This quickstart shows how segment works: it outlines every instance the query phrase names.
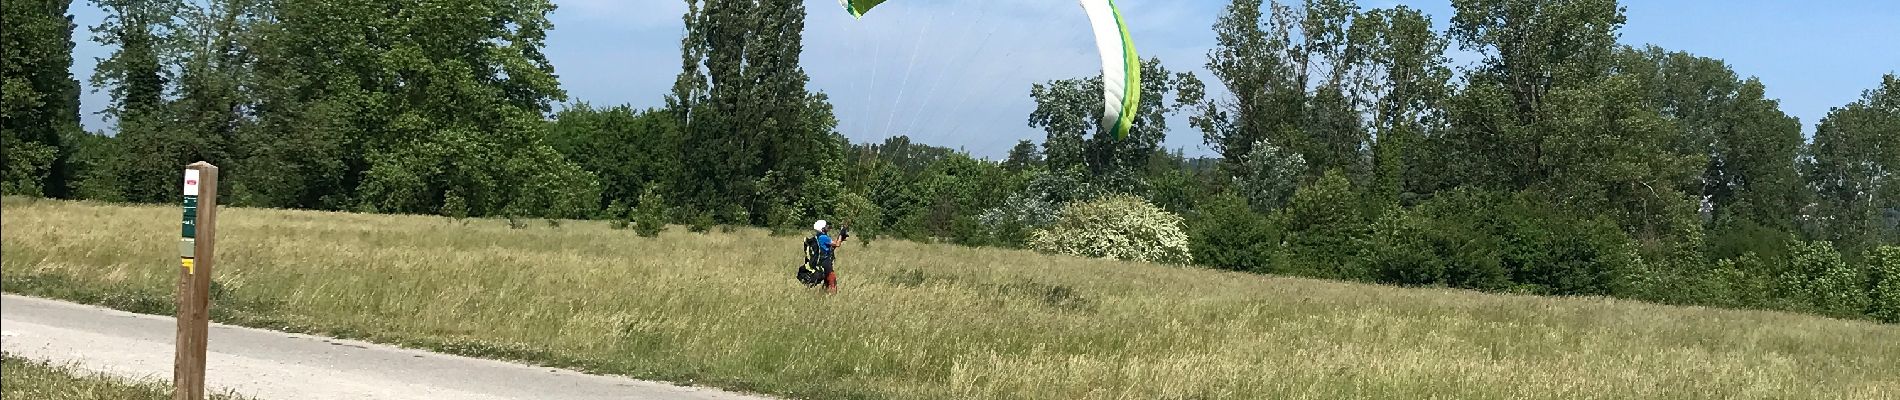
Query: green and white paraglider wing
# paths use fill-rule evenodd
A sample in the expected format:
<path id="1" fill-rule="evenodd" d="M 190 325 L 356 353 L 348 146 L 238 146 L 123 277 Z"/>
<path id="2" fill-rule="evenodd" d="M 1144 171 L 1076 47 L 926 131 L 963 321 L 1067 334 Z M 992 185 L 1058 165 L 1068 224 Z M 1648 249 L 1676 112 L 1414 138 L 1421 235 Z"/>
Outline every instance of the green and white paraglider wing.
<path id="1" fill-rule="evenodd" d="M 1080 4 L 1089 18 L 1103 65 L 1104 113 L 1102 123 L 1118 139 L 1128 134 L 1138 107 L 1141 84 L 1140 62 L 1120 12 L 1112 0 L 1080 0 Z M 841 5 L 854 17 L 860 18 L 871 9 L 888 0 L 840 0 Z"/>
<path id="2" fill-rule="evenodd" d="M 1140 89 L 1140 62 L 1119 11 L 1114 5 L 1112 0 L 1081 0 L 1081 4 L 1087 13 L 1092 25 L 1103 66 L 1103 86 L 1105 105 L 1103 122 L 1116 138 L 1124 137 L 1129 131 L 1139 103 Z"/>
<path id="3" fill-rule="evenodd" d="M 840 0 L 840 2 L 853 17 L 860 18 L 868 11 L 872 8 L 884 2 L 886 0 Z"/>

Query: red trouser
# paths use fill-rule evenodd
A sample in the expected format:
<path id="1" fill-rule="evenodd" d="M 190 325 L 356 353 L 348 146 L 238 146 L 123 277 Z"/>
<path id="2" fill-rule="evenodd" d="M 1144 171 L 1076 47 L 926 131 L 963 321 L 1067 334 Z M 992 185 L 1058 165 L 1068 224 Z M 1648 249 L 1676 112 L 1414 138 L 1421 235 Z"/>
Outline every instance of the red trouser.
<path id="1" fill-rule="evenodd" d="M 837 290 L 837 277 L 835 271 L 827 271 L 824 281 L 824 285 L 827 291 L 834 292 Z"/>

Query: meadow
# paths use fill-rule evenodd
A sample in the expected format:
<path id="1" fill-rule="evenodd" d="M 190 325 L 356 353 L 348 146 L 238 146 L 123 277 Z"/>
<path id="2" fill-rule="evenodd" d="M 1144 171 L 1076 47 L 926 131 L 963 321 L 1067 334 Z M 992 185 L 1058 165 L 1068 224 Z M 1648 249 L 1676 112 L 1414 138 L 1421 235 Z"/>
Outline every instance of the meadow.
<path id="1" fill-rule="evenodd" d="M 1777 312 L 1667 306 L 1604 298 L 1555 298 L 1345 283 L 890 240 L 845 244 L 838 263 L 843 289 L 827 297 L 792 280 L 801 238 L 745 228 L 694 234 L 677 226 L 651 239 L 595 221 L 542 222 L 514 230 L 505 221 L 233 208 L 221 214 L 213 318 L 225 323 L 368 340 L 461 354 L 798 398 L 905 399 L 1115 399 L 1348 398 L 1481 399 L 1604 398 L 1699 399 L 1873 399 L 1900 396 L 1900 326 Z M 134 206 L 8 198 L 0 206 L 0 290 L 159 314 L 170 313 L 180 212 L 177 206 Z"/>

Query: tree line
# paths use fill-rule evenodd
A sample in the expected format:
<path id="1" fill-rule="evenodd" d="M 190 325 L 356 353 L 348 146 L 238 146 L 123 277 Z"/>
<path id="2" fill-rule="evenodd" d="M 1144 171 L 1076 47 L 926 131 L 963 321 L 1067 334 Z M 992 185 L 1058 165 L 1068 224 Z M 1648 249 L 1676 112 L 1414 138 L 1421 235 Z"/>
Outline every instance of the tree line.
<path id="1" fill-rule="evenodd" d="M 1625 11 L 1613 0 L 1454 0 L 1450 27 L 1406 6 L 1366 9 L 1348 0 L 1231 0 L 1212 27 L 1217 43 L 1202 62 L 1211 76 L 1172 71 L 1158 58 L 1143 61 L 1142 108 L 1127 138 L 1107 138 L 1098 126 L 1100 76 L 1053 80 L 1027 88 L 1037 105 L 1024 122 L 1046 137 L 1019 143 L 1000 161 L 912 141 L 900 131 L 878 143 L 853 143 L 835 131 L 838 121 L 826 94 L 811 90 L 800 60 L 806 9 L 798 0 L 688 0 L 679 72 L 662 108 L 642 109 L 568 101 L 543 50 L 553 4 L 543 0 L 92 0 L 109 15 L 89 38 L 114 49 L 88 80 L 110 94 L 111 135 L 80 129 L 69 0 L 5 2 L 4 192 L 8 194 L 134 202 L 175 202 L 176 171 L 186 162 L 207 160 L 225 167 L 226 197 L 241 206 L 478 217 L 611 219 L 649 235 L 668 222 L 703 230 L 716 225 L 764 226 L 791 232 L 818 218 L 847 222 L 857 234 L 982 246 L 1027 247 L 1036 233 L 1068 227 L 1055 221 L 1063 210 L 1099 200 L 1119 205 L 1136 198 L 1183 221 L 1192 263 L 1212 268 L 1395 284 L 1554 295 L 1605 295 L 1669 303 L 1789 310 L 1841 317 L 1900 321 L 1900 127 L 1900 76 L 1871 77 L 1861 99 L 1831 110 L 1808 139 L 1759 82 L 1715 58 L 1617 41 Z M 1160 146 L 1168 134 L 1198 133 L 1215 156 L 1192 158 Z M 1473 66 L 1453 66 L 1445 54 L 1453 47 L 1483 56 Z M 1178 114 L 1189 126 L 1167 126 Z"/>

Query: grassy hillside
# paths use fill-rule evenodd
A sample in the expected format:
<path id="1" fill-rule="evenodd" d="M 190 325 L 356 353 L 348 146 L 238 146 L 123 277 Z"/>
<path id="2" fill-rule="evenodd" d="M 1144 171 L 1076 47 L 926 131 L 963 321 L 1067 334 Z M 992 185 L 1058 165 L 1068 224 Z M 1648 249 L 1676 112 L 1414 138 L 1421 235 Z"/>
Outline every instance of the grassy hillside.
<path id="1" fill-rule="evenodd" d="M 172 390 L 168 383 L 154 380 L 135 381 L 12 356 L 0 356 L 0 398 L 13 399 L 66 400 L 162 400 L 171 398 Z M 212 400 L 233 400 L 241 398 L 227 393 L 211 393 L 206 396 Z"/>
<path id="2" fill-rule="evenodd" d="M 800 237 L 775 237 L 756 230 L 701 235 L 674 229 L 653 240 L 588 221 L 510 229 L 501 221 L 227 208 L 222 214 L 214 316 L 222 322 L 312 332 L 626 375 L 810 398 L 960 399 L 974 398 L 1459 398 L 1881 398 L 1900 392 L 1900 327 L 1782 313 L 1663 306 L 1600 298 L 1545 298 L 1431 289 L 1405 289 L 894 241 L 840 250 L 841 293 L 824 298 L 792 281 Z M 169 313 L 180 210 L 169 206 L 143 207 L 6 199 L 0 235 L 4 290 L 148 312 Z"/>

